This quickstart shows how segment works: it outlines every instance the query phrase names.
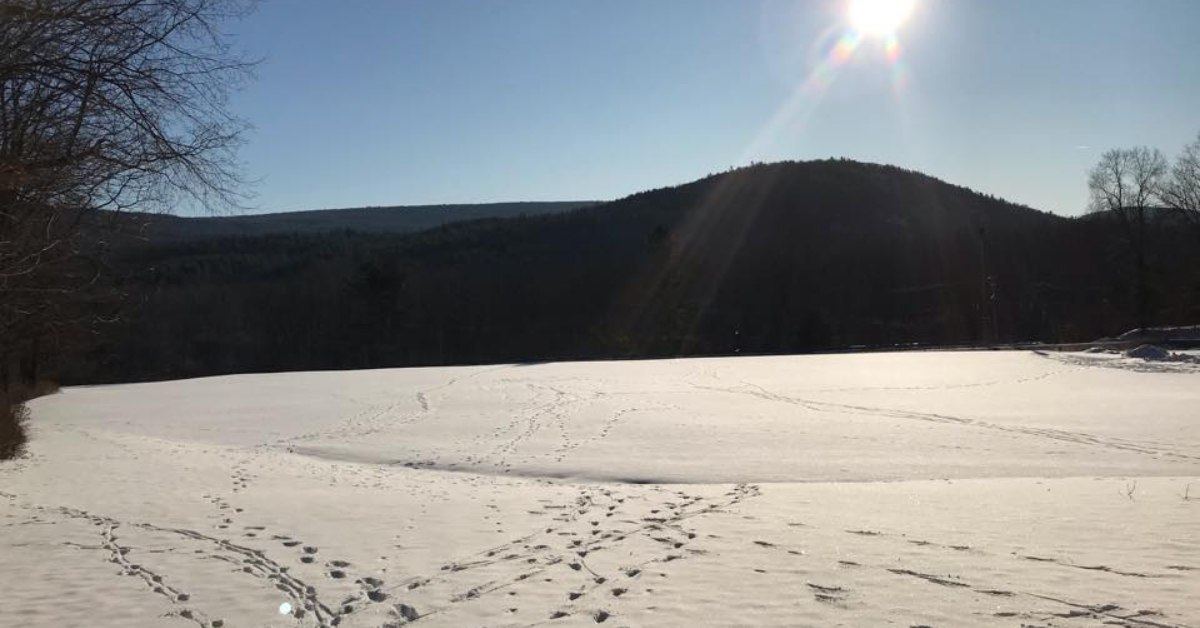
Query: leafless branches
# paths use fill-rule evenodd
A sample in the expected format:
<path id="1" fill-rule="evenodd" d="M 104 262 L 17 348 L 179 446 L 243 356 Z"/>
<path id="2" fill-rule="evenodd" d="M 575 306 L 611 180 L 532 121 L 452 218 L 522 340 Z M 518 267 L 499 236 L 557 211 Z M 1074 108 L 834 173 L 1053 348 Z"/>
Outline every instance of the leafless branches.
<path id="1" fill-rule="evenodd" d="M 228 110 L 228 95 L 248 78 L 253 64 L 240 56 L 220 28 L 227 19 L 243 15 L 249 7 L 245 0 L 0 0 L 0 350 L 61 320 L 54 315 L 72 294 L 95 280 L 95 258 L 104 243 L 82 231 L 88 213 L 101 210 L 169 211 L 185 203 L 211 208 L 238 204 L 242 187 L 234 155 L 246 126 Z"/>
<path id="2" fill-rule="evenodd" d="M 1149 320 L 1149 295 L 1146 258 L 1146 234 L 1149 224 L 1154 217 L 1155 203 L 1162 188 L 1167 172 L 1167 163 L 1160 150 L 1144 147 L 1126 149 L 1113 149 L 1104 153 L 1089 175 L 1089 188 L 1091 195 L 1090 211 L 1108 213 L 1116 218 L 1133 253 L 1136 278 L 1136 308 L 1139 327 L 1147 327 Z"/>
<path id="3" fill-rule="evenodd" d="M 1163 205 L 1176 211 L 1196 229 L 1200 229 L 1200 133 L 1194 141 L 1185 146 L 1170 170 L 1169 177 L 1165 182 L 1157 196 Z"/>
<path id="4" fill-rule="evenodd" d="M 1113 149 L 1104 153 L 1089 175 L 1089 187 L 1091 194 L 1091 210 L 1097 212 L 1115 212 L 1122 220 L 1136 220 L 1136 212 L 1150 209 L 1157 199 L 1167 173 L 1167 162 L 1160 151 L 1145 146 L 1127 149 Z"/>

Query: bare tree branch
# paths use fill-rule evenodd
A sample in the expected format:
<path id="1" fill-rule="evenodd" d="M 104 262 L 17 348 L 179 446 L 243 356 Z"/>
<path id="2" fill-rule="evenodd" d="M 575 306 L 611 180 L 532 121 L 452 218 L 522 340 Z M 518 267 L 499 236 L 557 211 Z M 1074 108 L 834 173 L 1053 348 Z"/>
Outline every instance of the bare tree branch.
<path id="1" fill-rule="evenodd" d="M 1200 133 L 1196 139 L 1185 147 L 1177 158 L 1172 167 L 1167 180 L 1160 191 L 1159 198 L 1163 205 L 1174 210 L 1195 228 L 1200 232 Z"/>
<path id="2" fill-rule="evenodd" d="M 105 241 L 89 236 L 87 215 L 100 210 L 173 211 L 185 205 L 211 210 L 240 205 L 246 197 L 235 156 L 247 126 L 228 109 L 228 95 L 250 78 L 254 62 L 238 53 L 220 27 L 229 20 L 245 15 L 252 7 L 250 0 L 0 0 L 0 353 L 11 350 L 27 338 L 85 317 L 70 314 L 73 299 L 96 280 Z"/>
<path id="3" fill-rule="evenodd" d="M 1127 148 L 1106 151 L 1089 174 L 1089 188 L 1091 195 L 1090 211 L 1115 217 L 1134 256 L 1135 284 L 1135 305 L 1139 327 L 1148 327 L 1150 311 L 1149 283 L 1146 256 L 1146 235 L 1150 222 L 1158 217 L 1155 210 L 1157 200 L 1161 195 L 1167 172 L 1167 162 L 1159 150 L 1146 147 Z"/>

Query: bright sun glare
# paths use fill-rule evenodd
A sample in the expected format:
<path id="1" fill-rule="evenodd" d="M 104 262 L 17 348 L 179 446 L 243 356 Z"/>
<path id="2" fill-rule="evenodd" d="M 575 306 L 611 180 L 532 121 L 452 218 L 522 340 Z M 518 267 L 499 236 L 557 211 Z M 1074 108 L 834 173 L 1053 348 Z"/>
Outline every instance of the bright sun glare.
<path id="1" fill-rule="evenodd" d="M 886 37 L 892 35 L 904 22 L 912 11 L 916 0 L 851 0 L 849 10 L 849 18 L 853 26 L 860 34 L 869 36 Z"/>

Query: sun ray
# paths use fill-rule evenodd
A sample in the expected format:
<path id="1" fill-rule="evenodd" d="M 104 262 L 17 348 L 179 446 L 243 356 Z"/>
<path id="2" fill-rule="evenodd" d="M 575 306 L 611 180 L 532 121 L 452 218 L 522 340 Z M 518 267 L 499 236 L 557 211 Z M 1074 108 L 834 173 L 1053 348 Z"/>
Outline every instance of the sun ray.
<path id="1" fill-rule="evenodd" d="M 849 27 L 836 25 L 829 26 L 817 39 L 813 47 L 815 53 L 808 74 L 792 91 L 786 99 L 752 137 L 739 157 L 738 163 L 763 158 L 784 130 L 802 128 L 817 110 L 842 69 L 866 48 L 875 48 L 863 45 L 868 38 L 876 40 L 883 55 L 884 62 L 889 66 L 893 97 L 899 99 L 910 80 L 909 71 L 903 60 L 903 48 L 896 32 L 910 16 L 915 6 L 915 0 L 851 0 L 847 14 Z"/>

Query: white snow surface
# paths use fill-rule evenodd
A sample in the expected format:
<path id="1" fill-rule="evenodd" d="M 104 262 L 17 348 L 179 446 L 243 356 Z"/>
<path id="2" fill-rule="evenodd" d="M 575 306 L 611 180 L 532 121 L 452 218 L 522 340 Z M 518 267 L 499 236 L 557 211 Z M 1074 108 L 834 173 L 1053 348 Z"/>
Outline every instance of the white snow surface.
<path id="1" fill-rule="evenodd" d="M 246 375 L 143 384 L 69 388 L 31 403 L 32 444 L 25 458 L 0 463 L 0 626 L 579 626 L 1129 626 L 1200 626 L 1200 370 L 1189 364 L 1154 364 L 1114 355 L 1009 352 L 938 352 L 574 363 Z"/>

